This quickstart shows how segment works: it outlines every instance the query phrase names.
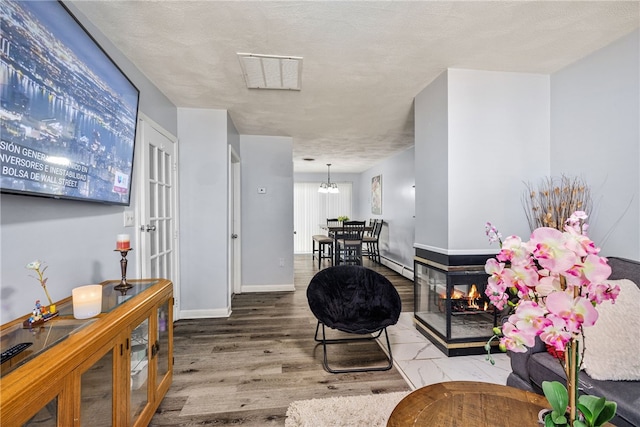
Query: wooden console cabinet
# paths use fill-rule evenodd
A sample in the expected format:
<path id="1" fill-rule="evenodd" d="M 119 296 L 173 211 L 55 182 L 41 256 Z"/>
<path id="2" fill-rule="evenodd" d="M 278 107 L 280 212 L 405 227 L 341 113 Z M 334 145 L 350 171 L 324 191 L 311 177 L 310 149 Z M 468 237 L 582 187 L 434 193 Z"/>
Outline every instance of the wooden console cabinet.
<path id="1" fill-rule="evenodd" d="M 83 320 L 74 319 L 71 297 L 56 303 L 61 315 L 32 330 L 21 328 L 25 317 L 1 326 L 0 343 L 3 352 L 19 342 L 33 342 L 29 348 L 1 365 L 0 409 L 2 426 L 32 425 L 65 427 L 74 426 L 108 427 L 115 426 L 147 426 L 172 382 L 173 352 L 173 283 L 164 279 L 130 280 L 133 287 L 124 294 L 113 289 L 120 281 L 103 282 L 102 313 L 95 318 Z"/>

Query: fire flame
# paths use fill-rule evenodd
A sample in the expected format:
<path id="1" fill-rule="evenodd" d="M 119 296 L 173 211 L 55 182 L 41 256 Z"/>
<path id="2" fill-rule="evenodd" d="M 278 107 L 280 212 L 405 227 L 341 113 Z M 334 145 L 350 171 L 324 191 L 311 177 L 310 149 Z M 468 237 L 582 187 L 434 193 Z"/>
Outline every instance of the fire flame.
<path id="1" fill-rule="evenodd" d="M 472 285 L 469 291 L 468 298 L 467 296 L 468 304 L 469 308 L 478 309 L 479 309 L 479 307 L 477 301 L 480 297 L 480 295 L 475 284 L 472 284 Z"/>
<path id="2" fill-rule="evenodd" d="M 450 299 L 455 300 L 465 299 L 467 302 L 467 307 L 471 309 L 480 310 L 479 302 L 483 299 L 475 284 L 472 284 L 470 288 L 468 293 L 466 293 L 456 289 L 452 289 L 450 296 Z M 482 310 L 486 311 L 489 309 L 489 305 L 485 300 Z M 441 294 L 441 298 L 445 299 L 445 295 Z"/>
<path id="3" fill-rule="evenodd" d="M 451 299 L 462 299 L 466 295 L 462 292 L 454 289 L 451 294 Z"/>
<path id="4" fill-rule="evenodd" d="M 468 298 L 471 302 L 471 300 L 475 300 L 481 298 L 481 296 L 477 289 L 476 285 L 474 284 L 472 284 L 471 288 L 468 295 Z"/>

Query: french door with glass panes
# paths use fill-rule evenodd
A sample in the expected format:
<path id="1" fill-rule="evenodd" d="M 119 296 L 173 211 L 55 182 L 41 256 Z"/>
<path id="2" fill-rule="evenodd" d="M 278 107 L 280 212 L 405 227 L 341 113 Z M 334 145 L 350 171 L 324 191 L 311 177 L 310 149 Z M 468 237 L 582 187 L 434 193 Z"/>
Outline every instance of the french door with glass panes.
<path id="1" fill-rule="evenodd" d="M 139 233 L 141 278 L 164 278 L 173 281 L 176 309 L 179 305 L 178 266 L 178 246 L 177 183 L 177 139 L 145 116 L 141 115 L 138 131 L 140 135 L 139 154 L 143 157 L 139 163 L 139 186 L 140 214 Z"/>

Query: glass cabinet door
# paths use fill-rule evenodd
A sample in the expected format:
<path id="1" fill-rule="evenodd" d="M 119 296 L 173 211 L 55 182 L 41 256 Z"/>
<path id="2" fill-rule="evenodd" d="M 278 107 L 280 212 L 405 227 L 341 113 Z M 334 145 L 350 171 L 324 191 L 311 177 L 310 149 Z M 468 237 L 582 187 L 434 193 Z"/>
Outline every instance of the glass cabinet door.
<path id="1" fill-rule="evenodd" d="M 134 423 L 136 418 L 140 415 L 147 405 L 149 401 L 148 389 L 149 359 L 149 319 L 147 318 L 132 330 L 130 338 L 130 414 L 131 425 Z"/>
<path id="2" fill-rule="evenodd" d="M 171 307 L 168 300 L 161 304 L 157 311 L 157 335 L 156 350 L 157 371 L 155 388 L 158 388 L 170 369 L 169 352 L 169 336 L 170 322 L 171 320 L 169 311 Z"/>
<path id="3" fill-rule="evenodd" d="M 24 426 L 33 426 L 52 427 L 56 427 L 58 423 L 57 409 L 58 407 L 58 398 L 56 397 L 45 405 L 42 409 L 27 422 Z"/>
<path id="4" fill-rule="evenodd" d="M 113 377 L 114 362 L 113 357 L 113 348 L 111 348 L 87 370 L 81 374 L 80 387 L 80 416 L 81 426 L 92 427 L 111 427 L 113 424 L 113 398 L 114 394 Z"/>

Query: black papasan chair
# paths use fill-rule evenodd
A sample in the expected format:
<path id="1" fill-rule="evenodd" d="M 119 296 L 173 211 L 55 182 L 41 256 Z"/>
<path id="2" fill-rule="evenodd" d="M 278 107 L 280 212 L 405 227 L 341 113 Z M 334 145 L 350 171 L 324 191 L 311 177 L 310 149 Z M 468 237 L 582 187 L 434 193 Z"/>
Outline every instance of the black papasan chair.
<path id="1" fill-rule="evenodd" d="M 389 370 L 393 365 L 391 348 L 386 328 L 397 323 L 401 310 L 401 300 L 397 291 L 388 279 L 376 271 L 358 265 L 338 265 L 321 270 L 312 279 L 307 290 L 307 298 L 311 310 L 318 320 L 314 339 L 323 344 L 323 365 L 328 372 L 335 373 L 377 371 Z M 373 340 L 379 337 L 384 330 L 388 350 L 387 365 L 379 367 L 367 367 L 347 369 L 334 369 L 329 366 L 327 355 L 327 345 L 365 340 Z M 325 326 L 343 332 L 370 336 L 366 337 L 335 339 L 326 339 Z M 322 324 L 322 339 L 318 339 L 318 331 Z"/>

